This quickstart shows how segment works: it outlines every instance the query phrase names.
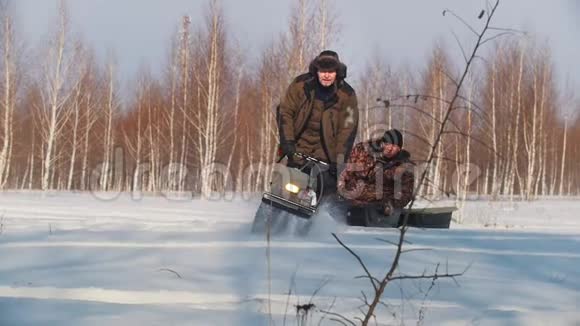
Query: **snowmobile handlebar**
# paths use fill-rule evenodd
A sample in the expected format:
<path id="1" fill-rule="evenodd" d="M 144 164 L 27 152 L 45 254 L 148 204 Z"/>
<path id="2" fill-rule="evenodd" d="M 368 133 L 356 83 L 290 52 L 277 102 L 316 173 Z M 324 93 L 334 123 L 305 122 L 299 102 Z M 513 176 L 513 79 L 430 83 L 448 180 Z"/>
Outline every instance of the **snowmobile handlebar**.
<path id="1" fill-rule="evenodd" d="M 325 166 L 330 166 L 330 164 L 326 162 L 320 160 L 310 156 L 302 153 L 296 152 L 294 155 L 302 158 L 308 161 L 315 162 L 313 163 L 319 164 Z"/>
<path id="2" fill-rule="evenodd" d="M 330 167 L 330 163 L 323 161 L 303 153 L 298 152 L 294 152 L 292 155 L 293 157 L 296 156 L 304 159 L 310 162 L 321 165 L 325 167 Z M 291 160 L 291 158 L 288 154 L 283 154 L 284 155 L 280 155 L 276 162 L 279 163 L 286 157 Z"/>

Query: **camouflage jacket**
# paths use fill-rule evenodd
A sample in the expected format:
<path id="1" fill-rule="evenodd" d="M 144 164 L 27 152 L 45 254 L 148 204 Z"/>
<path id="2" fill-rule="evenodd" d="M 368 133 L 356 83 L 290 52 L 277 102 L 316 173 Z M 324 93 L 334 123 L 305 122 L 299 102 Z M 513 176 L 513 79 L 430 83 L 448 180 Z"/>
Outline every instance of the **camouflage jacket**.
<path id="1" fill-rule="evenodd" d="M 359 143 L 353 148 L 345 168 L 344 168 L 339 177 L 337 188 L 339 194 L 350 201 L 353 205 L 365 205 L 371 203 L 381 203 L 385 206 L 390 205 L 394 208 L 403 208 L 412 200 L 414 188 L 414 165 L 410 159 L 410 153 L 405 150 L 401 150 L 397 156 L 391 159 L 383 157 L 381 153 L 374 150 L 370 145 L 370 141 Z"/>

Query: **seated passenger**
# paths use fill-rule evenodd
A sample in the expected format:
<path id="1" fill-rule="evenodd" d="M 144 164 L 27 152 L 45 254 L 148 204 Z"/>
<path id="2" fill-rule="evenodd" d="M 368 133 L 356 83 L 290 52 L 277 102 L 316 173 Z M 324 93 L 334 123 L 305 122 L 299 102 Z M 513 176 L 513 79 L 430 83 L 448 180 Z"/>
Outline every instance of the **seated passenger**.
<path id="1" fill-rule="evenodd" d="M 414 176 L 413 169 L 414 164 L 410 159 L 410 153 L 403 149 L 403 136 L 397 129 L 392 129 L 385 132 L 382 138 L 362 142 L 355 145 L 344 169 L 339 177 L 337 188 L 339 194 L 353 206 L 365 206 L 371 204 L 382 204 L 383 213 L 390 216 L 399 215 L 404 207 L 412 200 L 414 189 Z"/>

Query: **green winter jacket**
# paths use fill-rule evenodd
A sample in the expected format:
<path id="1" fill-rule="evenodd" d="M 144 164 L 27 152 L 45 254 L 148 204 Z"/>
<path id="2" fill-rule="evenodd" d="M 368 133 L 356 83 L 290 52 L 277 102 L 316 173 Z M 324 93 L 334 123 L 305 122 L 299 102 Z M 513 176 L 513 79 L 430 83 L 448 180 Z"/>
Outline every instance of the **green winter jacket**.
<path id="1" fill-rule="evenodd" d="M 332 163 L 344 163 L 351 151 L 357 131 L 359 116 L 357 98 L 354 90 L 345 80 L 337 80 L 337 90 L 328 101 L 324 102 L 315 98 L 316 80 L 314 74 L 309 73 L 297 76 L 289 86 L 277 109 L 277 120 L 279 131 L 280 143 L 291 141 L 295 142 L 297 152 L 304 152 L 324 161 Z M 311 138 L 300 141 L 302 137 Z M 316 123 L 312 123 L 313 116 Z"/>

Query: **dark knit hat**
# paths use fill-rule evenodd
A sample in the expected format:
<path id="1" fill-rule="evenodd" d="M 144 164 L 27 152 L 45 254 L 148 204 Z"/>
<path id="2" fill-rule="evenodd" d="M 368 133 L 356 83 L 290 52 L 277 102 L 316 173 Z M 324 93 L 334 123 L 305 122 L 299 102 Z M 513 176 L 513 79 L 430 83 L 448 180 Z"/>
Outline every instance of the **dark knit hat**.
<path id="1" fill-rule="evenodd" d="M 395 129 L 390 129 L 392 130 L 387 130 L 384 134 L 382 138 L 382 142 L 384 143 L 388 143 L 398 145 L 399 147 L 403 147 L 403 136 L 401 132 L 399 130 Z"/>

